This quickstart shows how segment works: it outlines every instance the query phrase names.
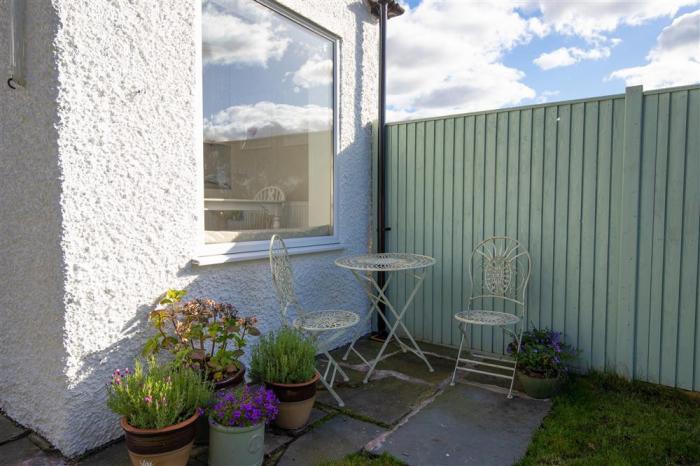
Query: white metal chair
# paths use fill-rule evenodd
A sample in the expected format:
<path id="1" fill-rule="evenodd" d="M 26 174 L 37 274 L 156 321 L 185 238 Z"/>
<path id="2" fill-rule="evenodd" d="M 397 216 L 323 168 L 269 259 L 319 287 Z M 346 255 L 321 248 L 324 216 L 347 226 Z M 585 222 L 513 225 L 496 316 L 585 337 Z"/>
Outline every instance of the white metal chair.
<path id="1" fill-rule="evenodd" d="M 245 213 L 248 216 L 246 228 L 251 229 L 259 229 L 280 228 L 279 219 L 281 207 L 276 209 L 278 210 L 273 211 L 263 206 L 261 211 L 253 211 Z M 272 185 L 273 186 L 267 186 L 261 189 L 254 195 L 253 200 L 258 201 L 285 201 L 286 197 L 285 193 L 280 187 Z"/>
<path id="2" fill-rule="evenodd" d="M 329 350 L 333 349 L 333 342 L 343 334 L 343 330 L 351 328 L 359 322 L 360 316 L 355 312 L 343 310 L 331 310 L 307 311 L 301 305 L 297 297 L 295 290 L 292 270 L 287 249 L 284 242 L 277 234 L 271 237 L 269 254 L 273 282 L 281 308 L 281 313 L 284 325 L 289 325 L 289 310 L 293 311 L 295 315 L 292 325 L 300 328 L 314 337 L 327 332 L 334 332 L 324 342 L 324 346 L 321 350 L 327 360 L 326 368 L 320 379 L 323 384 L 341 407 L 345 404 L 333 388 L 336 375 L 339 372 L 345 381 L 349 381 L 348 376 L 331 355 Z"/>
<path id="3" fill-rule="evenodd" d="M 505 236 L 494 236 L 479 243 L 471 254 L 469 265 L 470 295 L 467 301 L 467 309 L 454 315 L 462 335 L 451 383 L 453 385 L 458 370 L 494 376 L 511 380 L 507 397 L 511 399 L 517 364 L 516 359 L 469 351 L 472 358 L 461 358 L 463 347 L 469 348 L 468 336 L 469 326 L 481 326 L 500 327 L 504 333 L 514 338 L 517 343 L 516 352 L 519 352 L 522 335 L 526 322 L 526 290 L 530 275 L 531 265 L 530 255 L 520 242 Z M 485 302 L 490 302 L 492 306 L 497 299 L 504 303 L 504 311 L 488 310 L 483 309 Z M 506 312 L 506 307 L 510 308 L 515 312 Z"/>

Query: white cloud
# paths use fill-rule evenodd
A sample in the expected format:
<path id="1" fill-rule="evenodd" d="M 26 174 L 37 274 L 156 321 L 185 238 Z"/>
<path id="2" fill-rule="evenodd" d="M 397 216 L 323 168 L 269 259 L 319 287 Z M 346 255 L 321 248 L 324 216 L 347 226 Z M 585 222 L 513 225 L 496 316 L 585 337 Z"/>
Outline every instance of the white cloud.
<path id="1" fill-rule="evenodd" d="M 214 2 L 208 1 L 203 4 L 202 14 L 204 27 L 202 31 L 202 50 L 204 63 L 221 65 L 228 64 L 237 64 L 266 66 L 270 60 L 278 60 L 282 58 L 290 42 L 278 20 L 262 7 L 252 2 L 244 2 L 239 0 Z"/>
<path id="2" fill-rule="evenodd" d="M 408 9 L 404 15 L 390 21 L 389 34 L 388 92 L 389 118 L 421 117 L 512 105 L 535 96 L 535 91 L 522 83 L 524 75 L 520 70 L 504 65 L 501 60 L 504 53 L 512 48 L 546 32 L 546 27 L 536 18 L 524 18 L 516 10 L 514 4 L 503 2 L 468 2 L 461 0 L 425 0 L 414 9 Z"/>
<path id="3" fill-rule="evenodd" d="M 240 105 L 228 107 L 204 120 L 204 141 L 222 141 L 239 140 L 315 131 L 327 130 L 331 128 L 332 122 L 332 108 L 313 105 L 298 106 L 261 101 L 253 105 Z"/>
<path id="4" fill-rule="evenodd" d="M 700 81 L 700 9 L 678 17 L 659 34 L 655 47 L 647 55 L 648 62 L 646 65 L 621 69 L 610 74 L 609 78 L 616 78 L 625 80 L 626 85 L 633 85 L 642 84 L 647 88 L 657 88 L 694 83 Z"/>
<path id="5" fill-rule="evenodd" d="M 562 47 L 551 52 L 543 53 L 535 59 L 533 61 L 537 66 L 544 70 L 573 65 L 583 60 L 597 60 L 610 57 L 611 51 L 611 47 L 596 47 L 586 50 L 576 47 Z"/>
<path id="6" fill-rule="evenodd" d="M 674 17 L 681 7 L 699 4 L 699 0 L 597 0 L 575 1 L 551 0 L 534 0 L 527 6 L 541 10 L 543 22 L 559 33 L 563 34 L 580 36 L 591 41 L 607 40 L 602 34 L 612 32 L 622 25 L 636 26 L 660 17 Z"/>
<path id="7" fill-rule="evenodd" d="M 302 88 L 310 88 L 316 86 L 328 84 L 332 83 L 333 77 L 333 63 L 331 59 L 322 59 L 317 56 L 315 56 L 306 61 L 293 75 L 293 80 L 294 84 Z"/>

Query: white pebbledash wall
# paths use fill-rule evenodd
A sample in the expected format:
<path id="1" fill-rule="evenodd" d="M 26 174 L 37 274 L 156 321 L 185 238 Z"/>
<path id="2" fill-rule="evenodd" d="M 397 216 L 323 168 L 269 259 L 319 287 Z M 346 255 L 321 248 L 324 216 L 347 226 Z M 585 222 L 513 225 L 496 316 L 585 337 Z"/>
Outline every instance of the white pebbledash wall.
<path id="1" fill-rule="evenodd" d="M 264 331 L 278 326 L 278 312 L 266 260 L 198 267 L 191 264 L 201 240 L 200 122 L 196 116 L 200 94 L 198 83 L 200 0 L 123 1 L 91 0 L 27 0 L 27 88 L 13 91 L 2 83 L 0 130 L 0 271 L 4 283 L 0 289 L 0 408 L 16 420 L 38 431 L 68 456 L 74 456 L 121 436 L 115 417 L 105 406 L 106 385 L 114 368 L 130 366 L 150 331 L 146 318 L 157 297 L 168 287 L 187 288 L 192 296 L 206 296 L 234 303 L 245 314 L 258 316 Z M 376 117 L 377 27 L 360 0 L 284 0 L 280 3 L 341 37 L 340 149 L 336 159 L 338 216 L 336 223 L 344 251 L 294 256 L 293 263 L 302 301 L 310 308 L 339 307 L 366 312 L 368 308 L 363 292 L 348 273 L 333 266 L 333 260 L 342 255 L 366 252 L 370 240 L 371 121 Z M 0 70 L 9 69 L 9 0 L 0 0 Z"/>

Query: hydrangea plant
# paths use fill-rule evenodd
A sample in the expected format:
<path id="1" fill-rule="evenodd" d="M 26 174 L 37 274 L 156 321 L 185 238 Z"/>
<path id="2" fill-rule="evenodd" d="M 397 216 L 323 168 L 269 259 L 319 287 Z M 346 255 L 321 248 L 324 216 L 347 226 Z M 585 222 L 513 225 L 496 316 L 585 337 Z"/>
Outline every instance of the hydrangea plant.
<path id="1" fill-rule="evenodd" d="M 172 289 L 167 291 L 158 308 L 150 313 L 149 320 L 158 332 L 147 341 L 143 351 L 144 355 L 155 354 L 162 350 L 168 351 L 175 355 L 176 361 L 207 373 L 212 380 L 219 381 L 236 372 L 242 367 L 240 360 L 246 345 L 246 336 L 259 336 L 260 332 L 256 327 L 257 321 L 256 317 L 242 317 L 232 304 L 219 302 L 209 299 L 198 298 L 183 302 L 186 291 Z"/>
<path id="2" fill-rule="evenodd" d="M 568 371 L 568 363 L 576 357 L 577 351 L 563 341 L 563 334 L 546 328 L 542 329 L 534 328 L 523 333 L 519 353 L 517 351 L 517 341 L 511 342 L 507 348 L 508 353 L 513 355 L 518 363 L 518 369 L 530 376 L 546 378 L 556 378 Z"/>
<path id="3" fill-rule="evenodd" d="M 246 427 L 256 425 L 262 422 L 268 423 L 275 419 L 278 413 L 279 401 L 272 390 L 268 390 L 261 386 L 254 389 L 245 385 L 233 390 L 216 392 L 214 401 L 207 411 L 211 423 L 229 427 Z"/>

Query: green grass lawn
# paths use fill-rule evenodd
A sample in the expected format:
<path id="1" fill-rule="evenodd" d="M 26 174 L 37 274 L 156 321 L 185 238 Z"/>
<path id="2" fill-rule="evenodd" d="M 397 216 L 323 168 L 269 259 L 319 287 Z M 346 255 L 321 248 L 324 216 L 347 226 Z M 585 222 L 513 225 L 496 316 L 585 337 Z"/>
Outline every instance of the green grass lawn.
<path id="1" fill-rule="evenodd" d="M 593 374 L 574 378 L 554 401 L 551 413 L 544 420 L 519 466 L 543 465 L 700 465 L 700 400 L 681 391 L 639 382 L 628 382 L 611 375 Z"/>

